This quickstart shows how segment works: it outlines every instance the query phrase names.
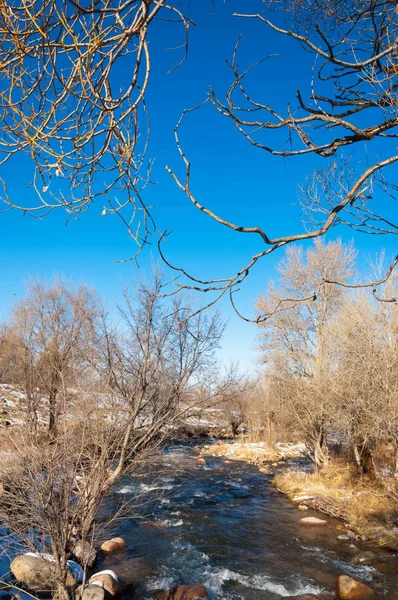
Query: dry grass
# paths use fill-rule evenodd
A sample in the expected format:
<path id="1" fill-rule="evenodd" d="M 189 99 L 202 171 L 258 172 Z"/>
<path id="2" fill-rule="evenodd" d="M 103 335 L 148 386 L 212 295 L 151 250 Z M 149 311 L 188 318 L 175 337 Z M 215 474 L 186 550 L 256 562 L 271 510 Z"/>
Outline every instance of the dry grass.
<path id="1" fill-rule="evenodd" d="M 295 498 L 306 495 L 311 498 L 302 502 L 330 515 L 343 519 L 352 530 L 358 534 L 366 536 L 371 543 L 398 550 L 398 533 L 395 529 L 395 522 L 398 517 L 398 507 L 397 498 L 387 489 L 382 480 L 377 480 L 366 477 L 359 478 L 356 474 L 354 467 L 341 460 L 334 460 L 330 466 L 317 473 L 306 473 L 298 471 L 287 471 L 274 477 L 274 484 L 276 488 L 287 495 L 294 501 L 298 502 Z"/>

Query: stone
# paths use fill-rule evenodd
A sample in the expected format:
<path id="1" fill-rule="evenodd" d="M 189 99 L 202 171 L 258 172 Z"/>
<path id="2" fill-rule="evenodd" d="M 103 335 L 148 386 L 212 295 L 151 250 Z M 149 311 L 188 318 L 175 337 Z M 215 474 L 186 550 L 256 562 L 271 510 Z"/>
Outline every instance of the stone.
<path id="1" fill-rule="evenodd" d="M 327 521 L 325 520 L 320 519 L 316 517 L 305 517 L 301 519 L 300 518 L 300 523 L 304 525 L 315 526 L 322 526 L 327 525 Z"/>
<path id="2" fill-rule="evenodd" d="M 374 553 L 371 551 L 363 551 L 358 554 L 353 558 L 352 562 L 357 565 L 367 565 L 371 564 L 376 557 Z"/>
<path id="3" fill-rule="evenodd" d="M 106 541 L 101 545 L 101 550 L 106 553 L 108 553 L 116 551 L 125 549 L 126 545 L 124 539 L 120 537 L 116 537 Z"/>
<path id="4" fill-rule="evenodd" d="M 96 585 L 102 587 L 113 598 L 119 598 L 121 591 L 118 578 L 116 574 L 111 570 L 105 570 L 95 574 L 91 577 L 89 581 L 89 585 Z"/>
<path id="5" fill-rule="evenodd" d="M 79 600 L 105 600 L 106 594 L 104 587 L 98 585 L 88 584 L 82 591 L 80 586 L 75 594 L 75 598 Z"/>
<path id="6" fill-rule="evenodd" d="M 167 591 L 163 590 L 157 591 L 153 595 L 156 600 L 190 600 L 201 599 L 210 600 L 209 596 L 204 586 L 199 583 L 191 585 L 183 585 L 177 586 Z"/>
<path id="7" fill-rule="evenodd" d="M 308 506 L 301 504 L 299 505 L 298 506 L 298 510 L 303 511 L 307 511 L 309 510 Z"/>
<path id="8" fill-rule="evenodd" d="M 337 593 L 337 597 L 343 600 L 372 600 L 374 597 L 374 591 L 366 585 L 346 575 L 343 575 L 338 577 L 336 589 Z"/>
<path id="9" fill-rule="evenodd" d="M 95 549 L 91 547 L 91 546 L 87 541 L 83 541 L 79 540 L 73 545 L 72 549 L 72 553 L 75 558 L 83 565 L 89 568 L 93 567 L 96 561 L 97 557 L 97 553 Z"/>
<path id="10" fill-rule="evenodd" d="M 204 458 L 200 457 L 199 457 L 195 459 L 198 464 L 206 465 L 206 460 Z"/>
<path id="11" fill-rule="evenodd" d="M 349 530 L 346 533 L 346 534 L 349 538 L 354 539 L 357 537 L 355 533 L 353 531 Z"/>
<path id="12" fill-rule="evenodd" d="M 55 566 L 50 557 L 44 557 L 38 554 L 30 553 L 26 553 L 15 558 L 10 565 L 10 570 L 14 578 L 32 591 L 43 592 L 49 592 L 53 590 L 55 586 Z M 76 586 L 77 581 L 69 569 L 66 582 L 68 587 Z"/>
<path id="13" fill-rule="evenodd" d="M 338 540 L 343 541 L 347 541 L 351 539 L 348 535 L 344 534 L 340 535 L 338 535 L 337 538 Z"/>

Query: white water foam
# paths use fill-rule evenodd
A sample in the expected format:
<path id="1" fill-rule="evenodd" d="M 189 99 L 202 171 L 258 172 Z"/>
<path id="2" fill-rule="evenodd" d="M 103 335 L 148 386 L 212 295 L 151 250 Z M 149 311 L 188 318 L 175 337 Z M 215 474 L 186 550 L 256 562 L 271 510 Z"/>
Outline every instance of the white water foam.
<path id="1" fill-rule="evenodd" d="M 172 490 L 175 486 L 176 485 L 151 485 L 141 484 L 140 488 L 142 492 L 147 493 L 153 491 L 161 490 L 168 491 Z"/>
<path id="2" fill-rule="evenodd" d="M 128 485 L 121 488 L 116 493 L 123 494 L 130 494 L 137 493 L 145 494 L 154 491 L 171 491 L 176 486 L 171 484 L 167 485 L 146 484 L 140 483 L 138 489 L 136 484 L 134 485 Z"/>
<path id="3" fill-rule="evenodd" d="M 223 587 L 228 582 L 236 582 L 245 587 L 254 590 L 268 591 L 282 598 L 298 596 L 305 594 L 321 595 L 325 590 L 311 580 L 297 576 L 282 584 L 269 575 L 245 575 L 226 568 L 215 568 L 211 565 L 209 556 L 196 548 L 188 542 L 179 539 L 173 541 L 172 545 L 175 549 L 170 557 L 170 561 L 162 566 L 162 571 L 148 582 L 148 589 L 168 589 L 184 581 L 200 581 L 207 589 L 212 598 L 221 598 L 225 600 L 229 597 Z M 233 591 L 233 596 L 235 599 L 237 590 Z M 185 562 L 181 563 L 182 554 Z"/>
<path id="4" fill-rule="evenodd" d="M 373 574 L 377 571 L 374 567 L 366 565 L 355 565 L 345 560 L 326 556 L 322 553 L 321 549 L 317 547 L 309 547 L 301 544 L 301 548 L 314 555 L 314 559 L 324 564 L 330 564 L 347 575 L 361 580 L 368 583 L 373 580 Z"/>
<path id="5" fill-rule="evenodd" d="M 178 527 L 182 525 L 183 525 L 184 521 L 181 519 L 177 520 L 167 519 L 165 520 L 160 522 L 161 525 L 167 527 Z"/>
<path id="6" fill-rule="evenodd" d="M 116 493 L 123 494 L 131 494 L 135 492 L 136 490 L 134 486 L 125 486 L 116 491 L 118 492 Z"/>
<path id="7" fill-rule="evenodd" d="M 283 597 L 299 596 L 305 594 L 312 594 L 317 595 L 322 594 L 323 589 L 314 583 L 306 583 L 298 582 L 287 587 L 283 584 L 273 581 L 271 576 L 265 575 L 252 575 L 254 576 L 240 574 L 229 569 L 225 568 L 206 573 L 206 578 L 204 583 L 210 586 L 215 593 L 219 594 L 224 583 L 228 581 L 234 581 L 246 587 L 257 590 L 262 590 L 271 592 Z"/>
<path id="8" fill-rule="evenodd" d="M 347 575 L 361 580 L 370 583 L 373 579 L 373 575 L 376 571 L 375 567 L 364 565 L 354 565 L 346 561 L 336 559 L 331 561 L 332 564 Z"/>

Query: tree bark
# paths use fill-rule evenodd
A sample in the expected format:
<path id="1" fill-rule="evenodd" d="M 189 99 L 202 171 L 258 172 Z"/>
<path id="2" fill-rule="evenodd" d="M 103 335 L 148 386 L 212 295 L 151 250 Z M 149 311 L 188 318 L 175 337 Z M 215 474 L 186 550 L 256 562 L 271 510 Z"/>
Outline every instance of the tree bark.
<path id="1" fill-rule="evenodd" d="M 329 462 L 329 458 L 328 449 L 325 440 L 325 436 L 323 426 L 319 431 L 318 435 L 315 441 L 314 448 L 314 462 L 317 470 L 320 470 L 326 466 Z"/>
<path id="2" fill-rule="evenodd" d="M 49 396 L 49 432 L 51 437 L 55 438 L 57 434 L 57 392 L 55 389 L 51 389 Z"/>
<path id="3" fill-rule="evenodd" d="M 353 449 L 356 465 L 361 476 L 366 474 L 371 475 L 375 475 L 375 467 L 372 449 L 365 445 L 353 444 Z"/>

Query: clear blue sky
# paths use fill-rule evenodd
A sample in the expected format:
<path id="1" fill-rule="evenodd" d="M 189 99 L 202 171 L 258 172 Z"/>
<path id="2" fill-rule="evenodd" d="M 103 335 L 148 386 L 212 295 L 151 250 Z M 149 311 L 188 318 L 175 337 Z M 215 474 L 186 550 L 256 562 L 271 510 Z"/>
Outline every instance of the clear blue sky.
<path id="1" fill-rule="evenodd" d="M 156 205 L 155 216 L 159 229 L 174 229 L 167 243 L 167 254 L 171 261 L 200 277 L 207 278 L 229 276 L 244 264 L 252 253 L 263 249 L 259 241 L 227 230 L 197 211 L 177 188 L 165 170 L 166 163 L 182 174 L 180 161 L 174 142 L 173 129 L 184 107 L 195 105 L 204 99 L 211 84 L 222 97 L 231 81 L 231 74 L 224 59 L 230 58 L 238 35 L 243 34 L 239 58 L 242 67 L 272 53 L 279 54 L 264 63 L 249 81 L 254 96 L 274 105 L 283 112 L 287 102 L 294 100 L 297 87 L 308 97 L 312 58 L 294 43 L 271 32 L 258 22 L 234 18 L 231 13 L 244 7 L 247 12 L 256 12 L 262 4 L 260 0 L 216 2 L 216 13 L 212 14 L 210 0 L 181 1 L 181 6 L 198 24 L 191 34 L 188 60 L 169 76 L 166 71 L 177 61 L 176 53 L 163 51 L 182 42 L 181 31 L 177 25 L 158 23 L 152 33 L 151 44 L 153 71 L 147 100 L 152 122 L 150 156 L 156 158 L 153 179 L 159 183 L 147 191 L 146 202 Z M 195 194 L 201 202 L 226 218 L 247 226 L 260 225 L 273 236 L 302 229 L 296 191 L 308 169 L 319 164 L 314 157 L 284 160 L 250 147 L 230 123 L 209 107 L 189 117 L 184 127 L 183 140 L 193 166 L 192 184 Z M 101 296 L 109 306 L 120 298 L 121 285 L 132 281 L 137 275 L 137 268 L 131 263 L 118 264 L 113 261 L 129 257 L 135 249 L 119 219 L 108 216 L 101 218 L 102 203 L 97 203 L 79 220 L 65 225 L 66 219 L 63 213 L 52 214 L 41 221 L 28 218 L 17 212 L 0 215 L 0 318 L 5 318 L 12 304 L 23 295 L 24 281 L 29 277 L 50 277 L 58 273 L 96 287 Z M 251 368 L 255 359 L 255 328 L 238 320 L 226 301 L 220 304 L 223 316 L 230 319 L 222 350 L 223 360 L 240 360 L 242 368 Z M 238 301 L 240 309 L 251 315 L 256 298 L 275 274 L 273 266 L 283 255 L 275 253 L 259 265 L 246 281 Z M 341 230 L 337 233 L 344 239 L 354 239 L 360 254 L 359 265 L 364 270 L 367 256 L 374 255 L 384 246 L 389 254 L 393 253 L 393 241 L 383 237 L 354 235 L 352 230 Z M 0 176 L 13 179 L 16 193 L 27 197 L 34 192 L 18 183 L 22 165 L 0 167 Z M 141 270 L 147 272 L 152 256 L 147 251 L 140 259 Z"/>

